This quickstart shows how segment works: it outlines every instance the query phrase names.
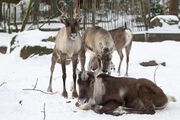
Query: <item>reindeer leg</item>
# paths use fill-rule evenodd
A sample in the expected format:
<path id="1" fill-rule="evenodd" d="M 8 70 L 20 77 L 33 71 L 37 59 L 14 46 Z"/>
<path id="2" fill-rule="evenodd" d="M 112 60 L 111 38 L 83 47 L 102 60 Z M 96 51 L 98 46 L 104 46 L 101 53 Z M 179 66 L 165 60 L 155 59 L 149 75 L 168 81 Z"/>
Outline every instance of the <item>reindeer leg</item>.
<path id="1" fill-rule="evenodd" d="M 86 55 L 85 57 L 85 50 L 84 46 L 81 50 L 80 55 L 80 59 L 81 67 L 81 71 L 84 71 L 85 69 L 84 65 L 85 66 Z"/>
<path id="2" fill-rule="evenodd" d="M 66 99 L 68 96 L 66 89 L 66 54 L 62 53 L 60 53 L 61 63 L 63 75 L 62 74 L 63 84 L 63 88 L 62 97 L 63 95 Z"/>
<path id="3" fill-rule="evenodd" d="M 120 77 L 120 70 L 122 62 L 124 55 L 123 57 L 122 49 L 121 49 L 117 50 L 117 51 L 119 55 L 120 59 L 118 70 L 118 74 Z"/>
<path id="4" fill-rule="evenodd" d="M 47 90 L 48 92 L 52 92 L 52 79 L 55 66 L 56 62 L 58 61 L 58 57 L 55 51 L 54 50 L 52 56 L 51 60 L 51 64 L 50 73 L 51 71 L 50 76 L 49 85 Z"/>
<path id="5" fill-rule="evenodd" d="M 129 56 L 131 48 L 132 42 L 125 48 L 126 52 L 126 71 L 125 76 L 128 76 L 128 72 L 129 64 Z"/>
<path id="6" fill-rule="evenodd" d="M 103 114 L 103 113 L 107 114 L 114 115 L 113 111 L 121 105 L 121 104 L 113 100 L 109 101 L 101 106 L 100 105 L 96 105 L 91 109 L 94 111 L 99 114 Z"/>
<path id="7" fill-rule="evenodd" d="M 139 96 L 139 99 L 140 97 L 144 105 L 144 112 L 143 110 L 142 114 L 154 114 L 155 112 L 155 110 L 152 99 L 151 100 L 151 96 L 153 93 L 145 86 L 140 86 L 139 89 L 139 94 L 138 92 Z"/>
<path id="8" fill-rule="evenodd" d="M 72 59 L 73 69 L 73 78 L 74 86 L 72 94 L 73 97 L 77 98 L 78 96 L 76 89 L 76 76 L 77 78 L 76 74 L 76 70 L 78 62 L 78 54 L 74 54 L 76 55 L 73 55 Z"/>

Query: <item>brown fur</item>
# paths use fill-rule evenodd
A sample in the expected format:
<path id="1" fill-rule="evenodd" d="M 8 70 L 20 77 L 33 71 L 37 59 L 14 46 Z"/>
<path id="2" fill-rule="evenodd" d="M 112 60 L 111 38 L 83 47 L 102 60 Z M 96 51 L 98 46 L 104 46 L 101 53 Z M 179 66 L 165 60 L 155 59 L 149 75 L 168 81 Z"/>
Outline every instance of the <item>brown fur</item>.
<path id="1" fill-rule="evenodd" d="M 88 71 L 92 71 L 90 70 L 95 71 L 97 68 L 98 70 L 98 60 L 96 56 L 94 56 L 96 55 L 92 56 L 88 64 Z M 111 60 L 110 66 L 110 70 L 115 70 L 115 66 Z"/>
<path id="2" fill-rule="evenodd" d="M 80 73 L 78 80 L 78 84 L 81 89 L 81 91 L 79 91 L 80 96 L 79 97 L 79 101 L 81 98 L 86 99 L 87 103 L 86 104 L 92 107 L 88 107 L 99 113 L 105 113 L 109 114 L 118 115 L 126 113 L 149 114 L 154 114 L 156 108 L 160 108 L 163 109 L 166 105 L 168 101 L 167 97 L 164 93 L 161 88 L 156 85 L 151 81 L 147 79 L 143 78 L 135 79 L 137 78 L 119 77 L 113 77 L 105 74 L 101 74 L 96 77 L 94 76 L 92 72 L 88 72 L 84 71 L 86 72 Z M 95 81 L 99 81 L 100 80 L 102 81 L 100 86 L 104 86 L 104 90 L 100 90 L 106 92 L 100 93 L 99 94 L 100 99 L 101 97 L 101 101 L 97 103 L 95 99 L 98 99 L 93 97 L 96 96 L 93 91 L 96 89 L 94 87 L 96 83 Z M 86 80 L 81 78 L 81 74 L 87 74 Z M 117 113 L 116 109 L 120 106 L 122 106 L 121 111 Z M 81 107 L 81 105 L 78 106 L 81 108 L 85 110 L 86 106 Z M 83 89 L 86 89 L 86 92 L 83 91 Z M 83 85 L 86 83 L 86 86 Z M 97 107 L 100 106 L 102 107 Z"/>
<path id="3" fill-rule="evenodd" d="M 126 52 L 126 71 L 125 75 L 128 76 L 129 56 L 131 48 L 132 42 L 132 38 L 133 36 L 131 30 L 126 28 L 120 27 L 119 28 L 111 30 L 109 30 L 110 33 L 114 41 L 116 49 L 119 55 L 120 59 L 118 70 L 119 75 L 120 75 L 120 71 L 121 65 L 123 58 L 124 54 L 123 56 L 122 49 L 125 48 Z M 126 37 L 127 36 L 129 37 Z"/>
<path id="4" fill-rule="evenodd" d="M 112 54 L 114 50 L 114 43 L 112 38 L 109 32 L 102 28 L 95 26 L 97 27 L 92 27 L 87 29 L 84 34 L 83 37 L 83 49 L 81 53 L 81 70 L 84 70 L 85 60 L 86 57 L 85 56 L 86 49 L 88 49 L 95 53 L 96 56 L 98 60 L 98 68 L 101 68 L 103 72 L 107 72 L 108 70 L 109 65 L 112 58 Z"/>

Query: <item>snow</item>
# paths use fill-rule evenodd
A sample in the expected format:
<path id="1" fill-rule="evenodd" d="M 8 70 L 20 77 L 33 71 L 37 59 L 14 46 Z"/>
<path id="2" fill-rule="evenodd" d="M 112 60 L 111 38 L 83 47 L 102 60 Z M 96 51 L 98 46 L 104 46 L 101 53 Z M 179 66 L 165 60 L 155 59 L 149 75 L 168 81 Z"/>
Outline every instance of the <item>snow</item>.
<path id="1" fill-rule="evenodd" d="M 180 22 L 179 21 L 178 17 L 174 15 L 157 15 L 157 16 L 151 19 L 151 21 L 152 21 L 157 18 L 160 19 L 161 24 L 162 22 L 162 27 L 156 27 L 148 30 L 148 33 L 180 33 L 179 25 Z M 178 24 L 170 25 L 167 23 L 170 22 L 173 21 L 175 22 L 175 20 Z"/>
<path id="2" fill-rule="evenodd" d="M 33 88 L 38 78 L 38 82 L 36 88 L 45 91 L 47 90 L 49 80 L 51 59 L 51 55 L 35 56 L 26 60 L 23 60 L 18 56 L 19 52 L 19 48 L 16 48 L 13 53 L 4 55 L 0 54 L 0 83 L 7 82 L 0 87 L 0 119 L 3 120 L 43 120 L 43 106 L 45 102 L 46 120 L 55 120 L 59 119 L 64 120 L 71 119 L 78 120 L 100 120 L 104 119 L 113 120 L 117 120 L 121 119 L 126 120 L 170 120 L 170 119 L 177 120 L 179 119 L 180 109 L 180 102 L 170 103 L 165 109 L 161 111 L 157 111 L 156 115 L 137 115 L 135 114 L 118 116 L 118 117 L 113 116 L 104 114 L 102 115 L 97 114 L 92 111 L 83 111 L 78 109 L 75 105 L 76 99 L 71 99 L 70 84 L 72 80 L 72 64 L 67 65 L 67 90 L 70 98 L 66 99 L 61 96 L 62 88 L 62 81 L 61 66 L 58 64 L 56 65 L 53 78 L 53 91 L 58 93 L 57 94 L 51 95 L 46 94 L 36 91 L 27 91 L 22 89 Z M 138 64 L 144 61 L 155 60 L 159 63 L 166 62 L 166 67 L 160 66 L 157 71 L 156 76 L 156 81 L 157 85 L 161 87 L 167 95 L 171 95 L 175 96 L 178 101 L 180 98 L 180 93 L 179 95 L 180 87 L 180 76 L 179 78 L 180 70 L 179 72 L 180 64 L 180 57 L 178 51 L 180 51 L 180 42 L 170 41 L 163 42 L 150 43 L 142 42 L 133 42 L 130 56 L 129 71 L 129 76 L 132 77 L 139 78 L 144 77 L 153 80 L 154 70 L 155 72 L 156 67 L 143 67 Z M 55 36 L 58 32 L 43 32 L 36 30 L 31 31 L 27 31 L 17 34 L 19 35 L 17 38 L 19 42 L 19 46 L 28 45 L 33 45 L 38 44 L 45 45 L 39 41 L 50 36 Z M 14 35 L 10 35 L 5 33 L 0 33 L 0 41 L 7 41 L 5 42 L 0 42 L 7 45 Z M 117 52 L 113 52 L 113 61 L 116 66 L 116 70 L 117 70 L 119 58 Z M 125 72 L 125 61 L 123 61 L 122 68 L 122 76 Z M 48 42 L 51 48 L 55 44 Z M 87 53 L 87 62 L 89 59 L 89 53 Z M 116 72 L 113 72 L 113 76 L 117 74 Z M 80 68 L 80 65 L 77 66 Z M 21 104 L 19 103 L 21 100 Z"/>
<path id="3" fill-rule="evenodd" d="M 172 21 L 179 21 L 178 17 L 174 15 L 158 15 L 156 16 L 150 20 L 152 21 L 157 18 L 164 20 L 165 22 Z"/>

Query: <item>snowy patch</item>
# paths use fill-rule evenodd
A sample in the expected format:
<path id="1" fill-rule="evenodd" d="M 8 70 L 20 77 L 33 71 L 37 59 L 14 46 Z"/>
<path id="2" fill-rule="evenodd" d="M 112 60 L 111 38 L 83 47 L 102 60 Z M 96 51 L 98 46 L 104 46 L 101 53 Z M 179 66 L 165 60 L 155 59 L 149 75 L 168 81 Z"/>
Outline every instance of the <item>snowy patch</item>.
<path id="1" fill-rule="evenodd" d="M 154 115 L 137 115 L 129 114 L 117 117 L 112 116 L 103 114 L 99 115 L 92 111 L 83 111 L 78 109 L 75 105 L 76 99 L 72 99 L 71 98 L 66 99 L 60 95 L 63 90 L 63 85 L 62 76 L 61 65 L 57 64 L 54 71 L 53 82 L 53 90 L 59 93 L 52 95 L 46 94 L 36 91 L 27 91 L 21 90 L 27 88 L 34 88 L 37 78 L 38 82 L 36 88 L 45 91 L 47 90 L 50 74 L 51 55 L 37 56 L 30 58 L 26 60 L 22 60 L 18 55 L 19 50 L 15 50 L 10 54 L 0 55 L 0 83 L 7 82 L 0 87 L 0 119 L 3 120 L 43 120 L 43 114 L 42 112 L 45 104 L 46 116 L 46 120 L 55 120 L 59 119 L 64 120 L 73 120 L 71 119 L 80 120 L 104 120 L 102 119 L 115 120 L 119 119 L 128 120 L 171 120 L 169 119 L 177 120 L 179 119 L 180 109 L 180 102 L 170 103 L 167 106 L 164 110 L 159 111 Z M 166 62 L 166 67 L 159 67 L 156 73 L 156 81 L 157 85 L 161 87 L 166 94 L 175 96 L 178 101 L 180 99 L 180 93 L 179 95 L 180 87 L 180 76 L 179 78 L 180 58 L 179 54 L 180 48 L 180 42 L 170 41 L 166 41 L 164 42 L 149 43 L 133 42 L 132 44 L 132 48 L 130 56 L 129 71 L 129 76 L 131 77 L 140 78 L 144 77 L 153 80 L 153 77 L 156 66 L 148 67 L 142 67 L 139 63 L 143 61 L 155 60 L 159 63 Z M 17 37 L 20 46 L 27 45 L 34 45 L 39 44 L 45 46 L 54 47 L 54 44 L 50 42 L 44 43 L 39 41 L 50 36 L 55 36 L 57 32 L 43 32 L 36 30 L 34 31 L 27 31 L 22 33 L 18 33 L 19 37 Z M 67 75 L 66 84 L 67 91 L 70 95 L 70 82 L 73 80 L 72 75 L 72 62 L 66 66 Z M 1 33 L 0 38 L 6 42 L 0 42 L 0 44 L 10 44 L 5 41 L 10 41 L 13 36 L 5 33 Z M 119 62 L 119 57 L 116 51 L 115 53 L 114 51 L 112 60 L 114 63 L 117 70 Z M 122 65 L 122 72 L 126 73 L 125 72 L 125 68 L 126 64 L 124 59 Z M 87 51 L 87 54 L 86 65 L 91 57 Z M 80 64 L 78 64 L 78 68 L 80 68 Z M 113 72 L 112 75 L 116 75 Z"/>

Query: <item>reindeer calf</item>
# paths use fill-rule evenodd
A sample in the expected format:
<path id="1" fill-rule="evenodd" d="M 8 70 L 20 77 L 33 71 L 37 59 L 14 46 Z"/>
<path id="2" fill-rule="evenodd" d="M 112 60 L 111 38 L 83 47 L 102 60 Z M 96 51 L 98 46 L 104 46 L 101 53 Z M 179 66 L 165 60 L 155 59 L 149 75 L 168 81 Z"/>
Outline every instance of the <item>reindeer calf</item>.
<path id="1" fill-rule="evenodd" d="M 164 109 L 168 102 L 168 98 L 164 93 L 160 87 L 159 87 L 151 81 L 147 79 L 143 78 L 135 79 L 137 78 L 117 77 L 113 77 L 106 74 L 101 74 L 96 77 L 95 76 L 93 72 L 88 72 L 84 71 L 79 73 L 78 81 L 79 89 L 79 96 L 78 101 L 76 104 L 79 108 L 85 110 L 92 109 L 96 112 L 99 113 L 103 113 L 115 115 L 121 115 L 126 113 L 147 114 L 154 114 L 156 109 Z"/>

